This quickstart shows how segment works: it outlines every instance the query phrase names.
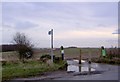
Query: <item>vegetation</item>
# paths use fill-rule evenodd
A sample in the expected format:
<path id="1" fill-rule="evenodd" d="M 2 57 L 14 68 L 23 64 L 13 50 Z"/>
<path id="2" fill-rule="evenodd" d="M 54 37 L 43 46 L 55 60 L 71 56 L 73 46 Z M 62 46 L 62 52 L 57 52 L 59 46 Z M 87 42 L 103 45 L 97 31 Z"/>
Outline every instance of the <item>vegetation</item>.
<path id="1" fill-rule="evenodd" d="M 30 58 L 32 56 L 33 52 L 32 48 L 33 46 L 31 42 L 30 43 L 30 39 L 29 41 L 27 37 L 25 34 L 21 33 L 18 32 L 18 34 L 17 32 L 13 38 L 13 40 L 17 46 L 17 50 L 19 54 L 20 60 L 22 60 L 24 63 L 24 58 Z"/>
<path id="2" fill-rule="evenodd" d="M 60 69 L 65 66 L 66 62 L 67 61 L 61 61 L 60 58 L 61 57 L 60 53 L 60 49 L 55 49 L 54 51 L 55 61 L 54 59 L 55 64 L 54 65 L 49 62 L 51 62 L 50 58 L 52 57 L 48 56 L 52 53 L 50 53 L 50 49 L 34 49 L 34 53 L 32 59 L 28 59 L 27 61 L 23 63 L 18 60 L 17 59 L 18 56 L 17 55 L 16 56 L 17 52 L 5 52 L 1 53 L 3 54 L 3 60 L 4 58 L 7 62 L 4 63 L 2 69 L 3 67 L 3 74 L 2 72 L 3 80 L 6 80 L 17 77 L 25 77 L 37 75 L 41 75 L 43 72 L 48 71 L 52 71 Z M 99 52 L 102 51 L 98 48 L 90 48 L 92 60 L 94 62 L 100 63 L 115 64 L 119 64 L 120 66 L 120 57 L 119 50 L 116 48 L 105 49 L 106 53 L 106 57 L 104 58 L 100 57 L 101 53 Z M 79 53 L 80 49 L 82 50 L 82 59 L 88 59 L 88 57 L 89 51 L 88 53 L 89 48 L 65 48 L 64 50 L 65 52 L 65 58 L 68 59 L 78 58 L 79 60 L 80 51 Z M 57 59 L 60 62 L 56 62 Z M 12 60 L 9 60 L 10 59 Z"/>
<path id="3" fill-rule="evenodd" d="M 78 59 L 79 59 L 80 51 L 80 49 L 82 50 L 82 59 L 87 59 L 88 57 L 89 52 L 88 54 L 88 48 L 69 48 L 64 48 L 65 55 L 64 53 L 64 55 L 66 59 L 75 59 L 73 58 Z M 51 50 L 49 49 L 33 49 L 34 53 L 32 58 L 36 60 L 37 60 L 43 55 L 50 55 L 51 54 Z M 6 61 L 19 60 L 18 56 L 19 58 L 19 56 L 17 52 L 16 53 L 12 52 L 7 52 L 9 53 L 5 52 L 1 52 L 3 53 L 2 58 L 6 60 Z M 99 58 L 100 54 L 100 49 L 98 48 L 91 48 L 92 58 Z M 53 54 L 54 55 L 57 57 L 61 57 L 60 50 L 61 49 L 54 49 Z"/>
<path id="4" fill-rule="evenodd" d="M 58 69 L 65 66 L 64 65 L 66 64 L 66 61 L 57 62 L 57 63 L 50 65 L 49 63 L 51 62 L 47 63 L 39 61 L 35 61 L 31 60 L 31 61 L 25 63 L 19 62 L 15 63 L 11 62 L 10 64 L 10 62 L 5 64 L 4 66 L 3 64 L 2 71 L 2 77 L 3 81 L 6 80 L 7 80 L 17 77 L 25 77 L 39 75 L 43 74 L 43 72 L 50 71 L 60 70 Z"/>
<path id="5" fill-rule="evenodd" d="M 2 55 L 6 54 L 4 55 L 13 54 L 17 54 L 17 52 L 15 51 L 10 51 L 6 52 L 0 52 Z"/>
<path id="6" fill-rule="evenodd" d="M 112 64 L 120 65 L 120 59 L 115 59 L 103 58 L 96 58 L 98 59 L 93 59 L 93 62 L 99 63 L 103 63 Z"/>
<path id="7" fill-rule="evenodd" d="M 108 48 L 110 49 L 105 49 L 106 53 L 106 56 L 105 57 L 101 57 L 96 59 L 92 58 L 94 59 L 92 61 L 97 63 L 101 63 L 114 64 L 120 65 L 120 56 L 119 49 L 117 48 Z"/>
<path id="8" fill-rule="evenodd" d="M 106 49 L 106 53 L 107 57 L 111 59 L 115 57 L 120 58 L 120 52 L 119 48 L 108 48 L 110 49 Z"/>
<path id="9" fill-rule="evenodd" d="M 0 46 L 0 52 L 3 52 L 14 51 L 16 50 L 17 45 L 11 44 L 4 44 L 6 45 L 3 44 L 1 45 Z"/>

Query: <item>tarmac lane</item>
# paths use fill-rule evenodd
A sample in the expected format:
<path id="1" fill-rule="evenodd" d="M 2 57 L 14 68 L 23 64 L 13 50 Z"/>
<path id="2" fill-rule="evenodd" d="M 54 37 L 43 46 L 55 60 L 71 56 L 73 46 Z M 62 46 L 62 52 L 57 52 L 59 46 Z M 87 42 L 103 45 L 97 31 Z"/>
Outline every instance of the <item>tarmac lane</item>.
<path id="1" fill-rule="evenodd" d="M 93 73 L 89 74 L 90 73 L 86 74 L 81 74 L 77 73 L 76 75 L 76 73 L 72 76 L 68 77 L 56 78 L 53 80 L 118 80 L 119 79 L 118 74 L 119 74 L 118 67 L 119 66 L 112 65 L 108 65 L 110 66 L 106 65 L 102 64 L 103 65 L 99 65 L 103 67 L 104 66 L 105 67 L 105 70 L 103 71 L 98 71 L 98 73 L 93 74 L 95 73 L 91 74 Z M 103 69 L 104 69 L 104 68 L 103 68 Z"/>
<path id="2" fill-rule="evenodd" d="M 103 64 L 97 63 L 92 63 L 90 64 L 84 61 L 82 61 L 82 64 L 79 64 L 78 60 L 68 60 L 67 63 L 68 63 L 67 70 L 65 71 L 60 71 L 48 72 L 44 73 L 44 76 L 39 76 L 24 78 L 16 78 L 11 80 L 24 80 L 22 81 L 27 80 L 117 80 L 119 79 L 118 77 L 119 73 L 118 69 L 119 71 L 120 66 L 116 65 Z"/>

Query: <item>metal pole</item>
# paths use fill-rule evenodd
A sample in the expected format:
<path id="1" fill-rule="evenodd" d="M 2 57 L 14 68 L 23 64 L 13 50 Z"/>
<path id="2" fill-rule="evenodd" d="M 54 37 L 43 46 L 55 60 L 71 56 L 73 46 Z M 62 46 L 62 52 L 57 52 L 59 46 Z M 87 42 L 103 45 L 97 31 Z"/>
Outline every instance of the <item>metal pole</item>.
<path id="1" fill-rule="evenodd" d="M 51 29 L 52 34 L 51 35 L 51 61 L 53 64 L 53 29 Z"/>

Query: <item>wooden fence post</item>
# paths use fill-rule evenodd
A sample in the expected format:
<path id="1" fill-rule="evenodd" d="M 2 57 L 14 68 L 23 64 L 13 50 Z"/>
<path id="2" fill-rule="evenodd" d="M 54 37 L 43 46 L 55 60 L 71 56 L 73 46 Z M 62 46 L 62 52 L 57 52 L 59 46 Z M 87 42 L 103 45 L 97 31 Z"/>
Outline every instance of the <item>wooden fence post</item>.
<path id="1" fill-rule="evenodd" d="M 91 64 L 89 64 L 89 76 L 91 73 Z"/>
<path id="2" fill-rule="evenodd" d="M 81 64 L 79 67 L 79 72 L 82 72 L 81 68 Z"/>
<path id="3" fill-rule="evenodd" d="M 89 47 L 89 64 L 91 64 L 91 49 Z"/>
<path id="4" fill-rule="evenodd" d="M 80 53 L 79 64 L 81 64 L 81 57 L 82 53 L 81 55 L 81 50 L 80 48 Z"/>

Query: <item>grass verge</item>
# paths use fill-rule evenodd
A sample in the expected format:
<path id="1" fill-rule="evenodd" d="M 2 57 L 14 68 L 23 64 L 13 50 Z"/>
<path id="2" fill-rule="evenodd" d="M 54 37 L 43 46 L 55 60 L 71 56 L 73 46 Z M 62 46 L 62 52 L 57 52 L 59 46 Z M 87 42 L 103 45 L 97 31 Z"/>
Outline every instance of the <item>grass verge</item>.
<path id="1" fill-rule="evenodd" d="M 0 52 L 2 55 L 14 54 L 18 54 L 17 53 L 16 51 L 10 51 L 8 52 Z"/>
<path id="2" fill-rule="evenodd" d="M 120 65 L 120 59 L 111 58 L 113 59 L 107 58 L 99 58 L 95 59 L 92 59 L 93 62 L 98 63 L 103 63 L 115 65 Z"/>
<path id="3" fill-rule="evenodd" d="M 19 63 L 15 64 L 11 63 L 7 64 L 2 67 L 2 79 L 3 81 L 13 79 L 11 78 L 20 77 L 27 77 L 31 76 L 40 75 L 44 72 L 48 71 L 52 71 L 59 70 L 59 68 L 64 67 L 64 66 L 66 63 L 66 61 L 62 61 L 58 63 L 56 63 L 53 65 L 52 66 L 47 64 L 43 62 L 37 61 L 30 61 L 26 63 Z"/>

